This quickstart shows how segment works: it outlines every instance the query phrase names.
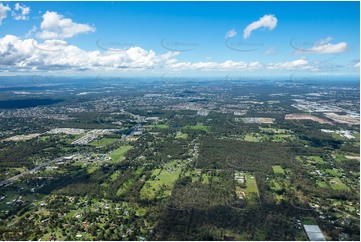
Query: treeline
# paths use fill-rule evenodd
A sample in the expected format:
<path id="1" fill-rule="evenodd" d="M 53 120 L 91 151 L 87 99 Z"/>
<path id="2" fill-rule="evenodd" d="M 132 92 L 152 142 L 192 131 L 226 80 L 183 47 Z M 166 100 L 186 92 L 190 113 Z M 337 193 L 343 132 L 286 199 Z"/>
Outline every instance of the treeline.
<path id="1" fill-rule="evenodd" d="M 3 149 L 0 149 L 0 167 L 19 167 L 24 166 L 30 169 L 35 166 L 33 159 L 38 158 L 36 157 L 46 156 L 49 160 L 56 157 L 60 156 L 64 152 L 62 148 L 57 139 L 50 139 L 46 142 L 44 142 L 39 139 L 36 139 L 31 142 L 8 142 L 2 145 Z"/>
<path id="2" fill-rule="evenodd" d="M 210 207 L 204 204 L 204 209 L 178 210 L 165 208 L 160 216 L 159 222 L 156 228 L 155 235 L 150 239 L 159 240 L 191 240 L 195 241 L 202 240 L 234 240 L 238 239 L 251 241 L 258 240 L 271 240 L 275 241 L 280 240 L 296 240 L 298 231 L 290 218 L 295 217 L 314 215 L 311 212 L 299 210 L 286 203 L 282 203 L 278 205 L 273 205 L 261 206 L 256 208 L 244 210 L 238 210 L 228 206 L 222 206 Z M 234 231 L 234 235 L 229 234 L 229 230 Z M 308 238 L 300 238 L 305 240 Z"/>
<path id="3" fill-rule="evenodd" d="M 277 164 L 288 164 L 290 160 L 294 158 L 294 154 L 283 144 L 270 142 L 249 142 L 234 140 L 223 140 L 212 137 L 206 137 L 201 140 L 199 158 L 196 165 L 200 168 L 208 169 L 228 169 L 232 168 L 236 170 L 245 171 L 262 171 L 267 173 L 271 171 L 271 166 Z"/>

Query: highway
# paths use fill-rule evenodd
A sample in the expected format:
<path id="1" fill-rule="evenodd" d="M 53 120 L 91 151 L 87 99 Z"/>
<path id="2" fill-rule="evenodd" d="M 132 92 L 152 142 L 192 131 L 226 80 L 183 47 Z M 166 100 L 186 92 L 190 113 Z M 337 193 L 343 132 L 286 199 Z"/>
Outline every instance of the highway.
<path id="1" fill-rule="evenodd" d="M 13 182 L 17 180 L 23 176 L 27 174 L 32 174 L 42 168 L 47 166 L 61 161 L 64 160 L 64 157 L 60 157 L 58 158 L 57 158 L 47 162 L 41 164 L 32 169 L 22 172 L 22 173 L 12 177 L 0 182 L 0 186 L 6 185 Z"/>

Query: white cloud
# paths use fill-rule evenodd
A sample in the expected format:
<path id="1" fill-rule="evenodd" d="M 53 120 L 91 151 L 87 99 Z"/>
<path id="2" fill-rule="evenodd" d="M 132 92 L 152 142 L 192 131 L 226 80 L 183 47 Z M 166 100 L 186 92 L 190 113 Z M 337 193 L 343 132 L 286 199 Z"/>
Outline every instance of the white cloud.
<path id="1" fill-rule="evenodd" d="M 177 52 L 168 52 L 164 54 L 157 54 L 152 50 L 147 51 L 139 47 L 132 47 L 125 50 L 99 52 L 101 51 L 86 51 L 81 49 L 62 40 L 47 40 L 40 42 L 33 39 L 21 39 L 12 35 L 7 35 L 0 39 L 0 56 L 3 56 L 0 60 L 0 70 L 23 71 L 71 71 L 82 71 L 86 70 L 93 71 L 102 71 L 151 70 L 157 68 L 163 68 L 175 70 L 246 70 L 256 70 L 263 67 L 259 62 L 254 62 L 234 61 L 230 60 L 223 62 L 178 62 L 174 57 L 180 54 Z"/>
<path id="2" fill-rule="evenodd" d="M 263 53 L 270 55 L 276 54 L 278 52 L 273 48 L 269 48 Z"/>
<path id="3" fill-rule="evenodd" d="M 258 62 L 249 62 L 228 60 L 224 62 L 178 62 L 174 57 L 180 54 L 180 52 L 168 52 L 164 54 L 157 54 L 152 50 L 147 51 L 139 47 L 132 47 L 128 49 L 116 51 L 112 50 L 103 52 L 97 51 L 86 51 L 81 49 L 62 40 L 47 40 L 40 42 L 33 39 L 21 39 L 12 35 L 7 35 L 0 39 L 0 56 L 3 56 L 0 60 L 0 69 L 16 71 L 22 70 L 35 71 L 82 71 L 86 70 L 93 71 L 146 70 L 150 70 L 156 68 L 164 68 L 176 70 L 241 70 L 250 71 L 262 68 L 262 64 Z"/>
<path id="4" fill-rule="evenodd" d="M 316 45 L 323 45 L 328 43 L 332 40 L 334 39 L 331 37 L 325 37 L 327 38 L 322 39 L 317 42 L 316 41 Z"/>
<path id="5" fill-rule="evenodd" d="M 21 5 L 20 3 L 16 3 L 14 9 L 11 13 L 11 14 L 15 20 L 27 20 L 29 19 L 30 7 L 28 7 L 25 5 Z"/>
<path id="6" fill-rule="evenodd" d="M 7 11 L 10 11 L 11 9 L 7 4 L 6 6 L 4 5 L 0 2 L 0 25 L 2 25 L 2 20 L 6 18 L 7 16 Z"/>
<path id="7" fill-rule="evenodd" d="M 262 68 L 262 64 L 258 62 L 251 62 L 249 63 L 241 61 L 235 62 L 237 61 L 227 60 L 227 61 L 219 63 L 215 62 L 197 62 L 193 63 L 189 62 L 183 62 L 173 63 L 167 66 L 170 68 L 174 70 L 202 70 L 206 71 L 211 70 L 211 71 L 218 70 L 222 71 L 222 70 L 226 71 L 227 70 L 240 70 L 251 71 L 256 70 Z"/>
<path id="8" fill-rule="evenodd" d="M 34 26 L 25 34 L 25 38 L 29 38 L 31 36 L 37 31 L 37 27 L 35 26 Z"/>
<path id="9" fill-rule="evenodd" d="M 257 21 L 253 22 L 246 27 L 243 32 L 243 38 L 246 39 L 249 37 L 252 31 L 262 27 L 267 28 L 270 30 L 273 30 L 277 25 L 278 20 L 277 19 L 274 15 L 268 14 L 270 15 L 265 15 L 262 17 Z"/>
<path id="10" fill-rule="evenodd" d="M 39 42 L 33 39 L 26 39 L 22 40 L 15 36 L 11 35 L 7 35 L 0 39 L 0 69 L 10 69 L 15 71 L 22 70 L 30 70 L 35 71 L 39 70 L 50 71 L 64 71 L 99 70 L 104 71 L 111 70 L 136 69 L 151 69 L 172 60 L 174 56 L 180 54 L 177 52 L 169 52 L 162 55 L 158 55 L 152 50 L 147 51 L 139 47 L 132 47 L 126 50 L 118 51 L 107 51 L 103 53 L 99 51 L 86 51 L 81 49 L 76 46 L 68 44 L 65 40 L 46 40 L 43 42 Z"/>
<path id="11" fill-rule="evenodd" d="M 81 33 L 94 32 L 96 29 L 86 24 L 82 24 L 73 22 L 71 18 L 66 18 L 60 14 L 56 12 L 51 12 L 47 11 L 43 16 L 43 20 L 40 27 L 43 32 L 37 33 L 37 37 L 44 39 L 54 39 L 58 38 L 62 39 L 69 38 Z"/>
<path id="12" fill-rule="evenodd" d="M 333 54 L 345 52 L 347 50 L 348 46 L 346 42 L 340 42 L 336 44 L 332 44 L 328 42 L 334 39 L 331 37 L 327 37 L 325 38 L 320 40 L 314 43 L 306 43 L 308 42 L 296 43 L 298 42 L 293 43 L 293 47 L 297 50 L 295 52 L 296 54 L 305 53 L 326 54 Z M 303 48 L 303 44 L 305 47 L 309 47 L 307 48 Z"/>
<path id="13" fill-rule="evenodd" d="M 231 29 L 233 30 L 228 31 L 225 36 L 225 38 L 232 38 L 236 36 L 237 34 L 236 30 L 235 29 Z"/>
<path id="14" fill-rule="evenodd" d="M 229 60 L 222 62 L 209 61 L 201 62 L 179 62 L 175 57 L 181 52 L 168 52 L 164 54 L 157 54 L 152 50 L 146 50 L 136 46 L 126 49 L 116 51 L 112 50 L 101 52 L 97 50 L 93 51 L 86 51 L 63 40 L 46 40 L 42 42 L 29 38 L 27 39 L 21 39 L 12 35 L 7 35 L 0 40 L 0 71 L 8 70 L 12 72 L 29 71 L 35 72 L 38 71 L 72 72 L 89 71 L 127 71 L 135 70 L 140 71 L 162 69 L 177 71 L 189 70 L 210 71 L 240 71 L 273 70 L 301 70 L 314 71 L 320 69 L 303 58 L 291 61 L 263 64 L 257 61 L 250 62 Z"/>
<path id="15" fill-rule="evenodd" d="M 268 64 L 267 69 L 276 70 L 293 70 L 297 69 L 298 70 L 316 70 L 316 68 L 310 65 L 307 60 L 303 59 L 296 59 L 298 60 L 291 61 L 274 63 L 270 63 Z"/>
<path id="16" fill-rule="evenodd" d="M 7 35 L 2 38 L 0 36 L 0 71 L 19 72 L 37 72 L 41 71 L 48 72 L 73 73 L 84 71 L 112 71 L 116 72 L 137 71 L 156 71 L 162 69 L 173 71 L 193 70 L 198 71 L 268 71 L 266 70 L 283 71 L 295 70 L 304 71 L 321 71 L 325 69 L 319 62 L 309 62 L 305 57 L 291 61 L 268 63 L 261 63 L 257 61 L 250 62 L 229 60 L 222 62 L 211 61 L 189 62 L 178 61 L 175 57 L 181 53 L 172 51 L 162 54 L 157 54 L 152 50 L 146 50 L 140 47 L 134 46 L 127 49 L 112 49 L 101 53 L 99 50 L 87 51 L 70 44 L 66 41 L 57 39 L 40 41 L 30 38 L 22 39 L 12 35 Z M 359 60 L 354 60 L 350 66 L 359 68 Z M 335 69 L 333 64 L 330 68 Z"/>

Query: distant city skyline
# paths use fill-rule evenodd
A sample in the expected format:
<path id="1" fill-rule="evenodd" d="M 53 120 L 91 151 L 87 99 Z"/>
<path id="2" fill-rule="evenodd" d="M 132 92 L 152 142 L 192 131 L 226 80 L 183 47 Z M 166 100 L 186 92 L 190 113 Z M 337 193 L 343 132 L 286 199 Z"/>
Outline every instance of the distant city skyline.
<path id="1" fill-rule="evenodd" d="M 360 73 L 360 23 L 359 2 L 171 2 L 3 2 L 0 5 L 0 75 L 57 75 L 80 76 L 94 75 L 153 76 L 168 78 L 176 76 L 222 77 L 237 78 L 268 77 L 272 76 L 301 79 L 310 76 L 339 78 L 344 77 L 358 78 Z"/>

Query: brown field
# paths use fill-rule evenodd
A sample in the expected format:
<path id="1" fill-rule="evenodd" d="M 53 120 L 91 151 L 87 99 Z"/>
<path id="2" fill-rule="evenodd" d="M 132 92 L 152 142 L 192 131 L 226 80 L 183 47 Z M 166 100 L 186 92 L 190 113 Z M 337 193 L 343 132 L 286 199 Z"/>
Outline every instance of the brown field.
<path id="1" fill-rule="evenodd" d="M 353 159 L 360 160 L 360 157 L 356 156 L 346 156 L 348 155 L 344 156 L 348 159 Z"/>
<path id="2" fill-rule="evenodd" d="M 330 122 L 325 119 L 320 118 L 315 116 L 304 114 L 288 114 L 285 116 L 285 120 L 310 120 L 318 122 L 322 124 L 328 123 L 331 124 L 331 122 Z"/>
<path id="3" fill-rule="evenodd" d="M 260 123 L 271 124 L 273 123 L 275 119 L 273 118 L 256 117 L 249 117 L 245 118 L 242 118 L 242 120 L 246 123 Z"/>
<path id="4" fill-rule="evenodd" d="M 360 120 L 350 115 L 341 115 L 334 113 L 324 113 L 325 116 L 330 119 L 334 121 L 334 122 L 346 124 L 351 125 L 355 125 L 360 124 Z"/>
<path id="5" fill-rule="evenodd" d="M 6 139 L 3 140 L 5 141 L 24 141 L 32 139 L 37 137 L 41 135 L 40 133 L 34 133 L 36 134 L 23 135 L 19 135 L 10 137 Z"/>

